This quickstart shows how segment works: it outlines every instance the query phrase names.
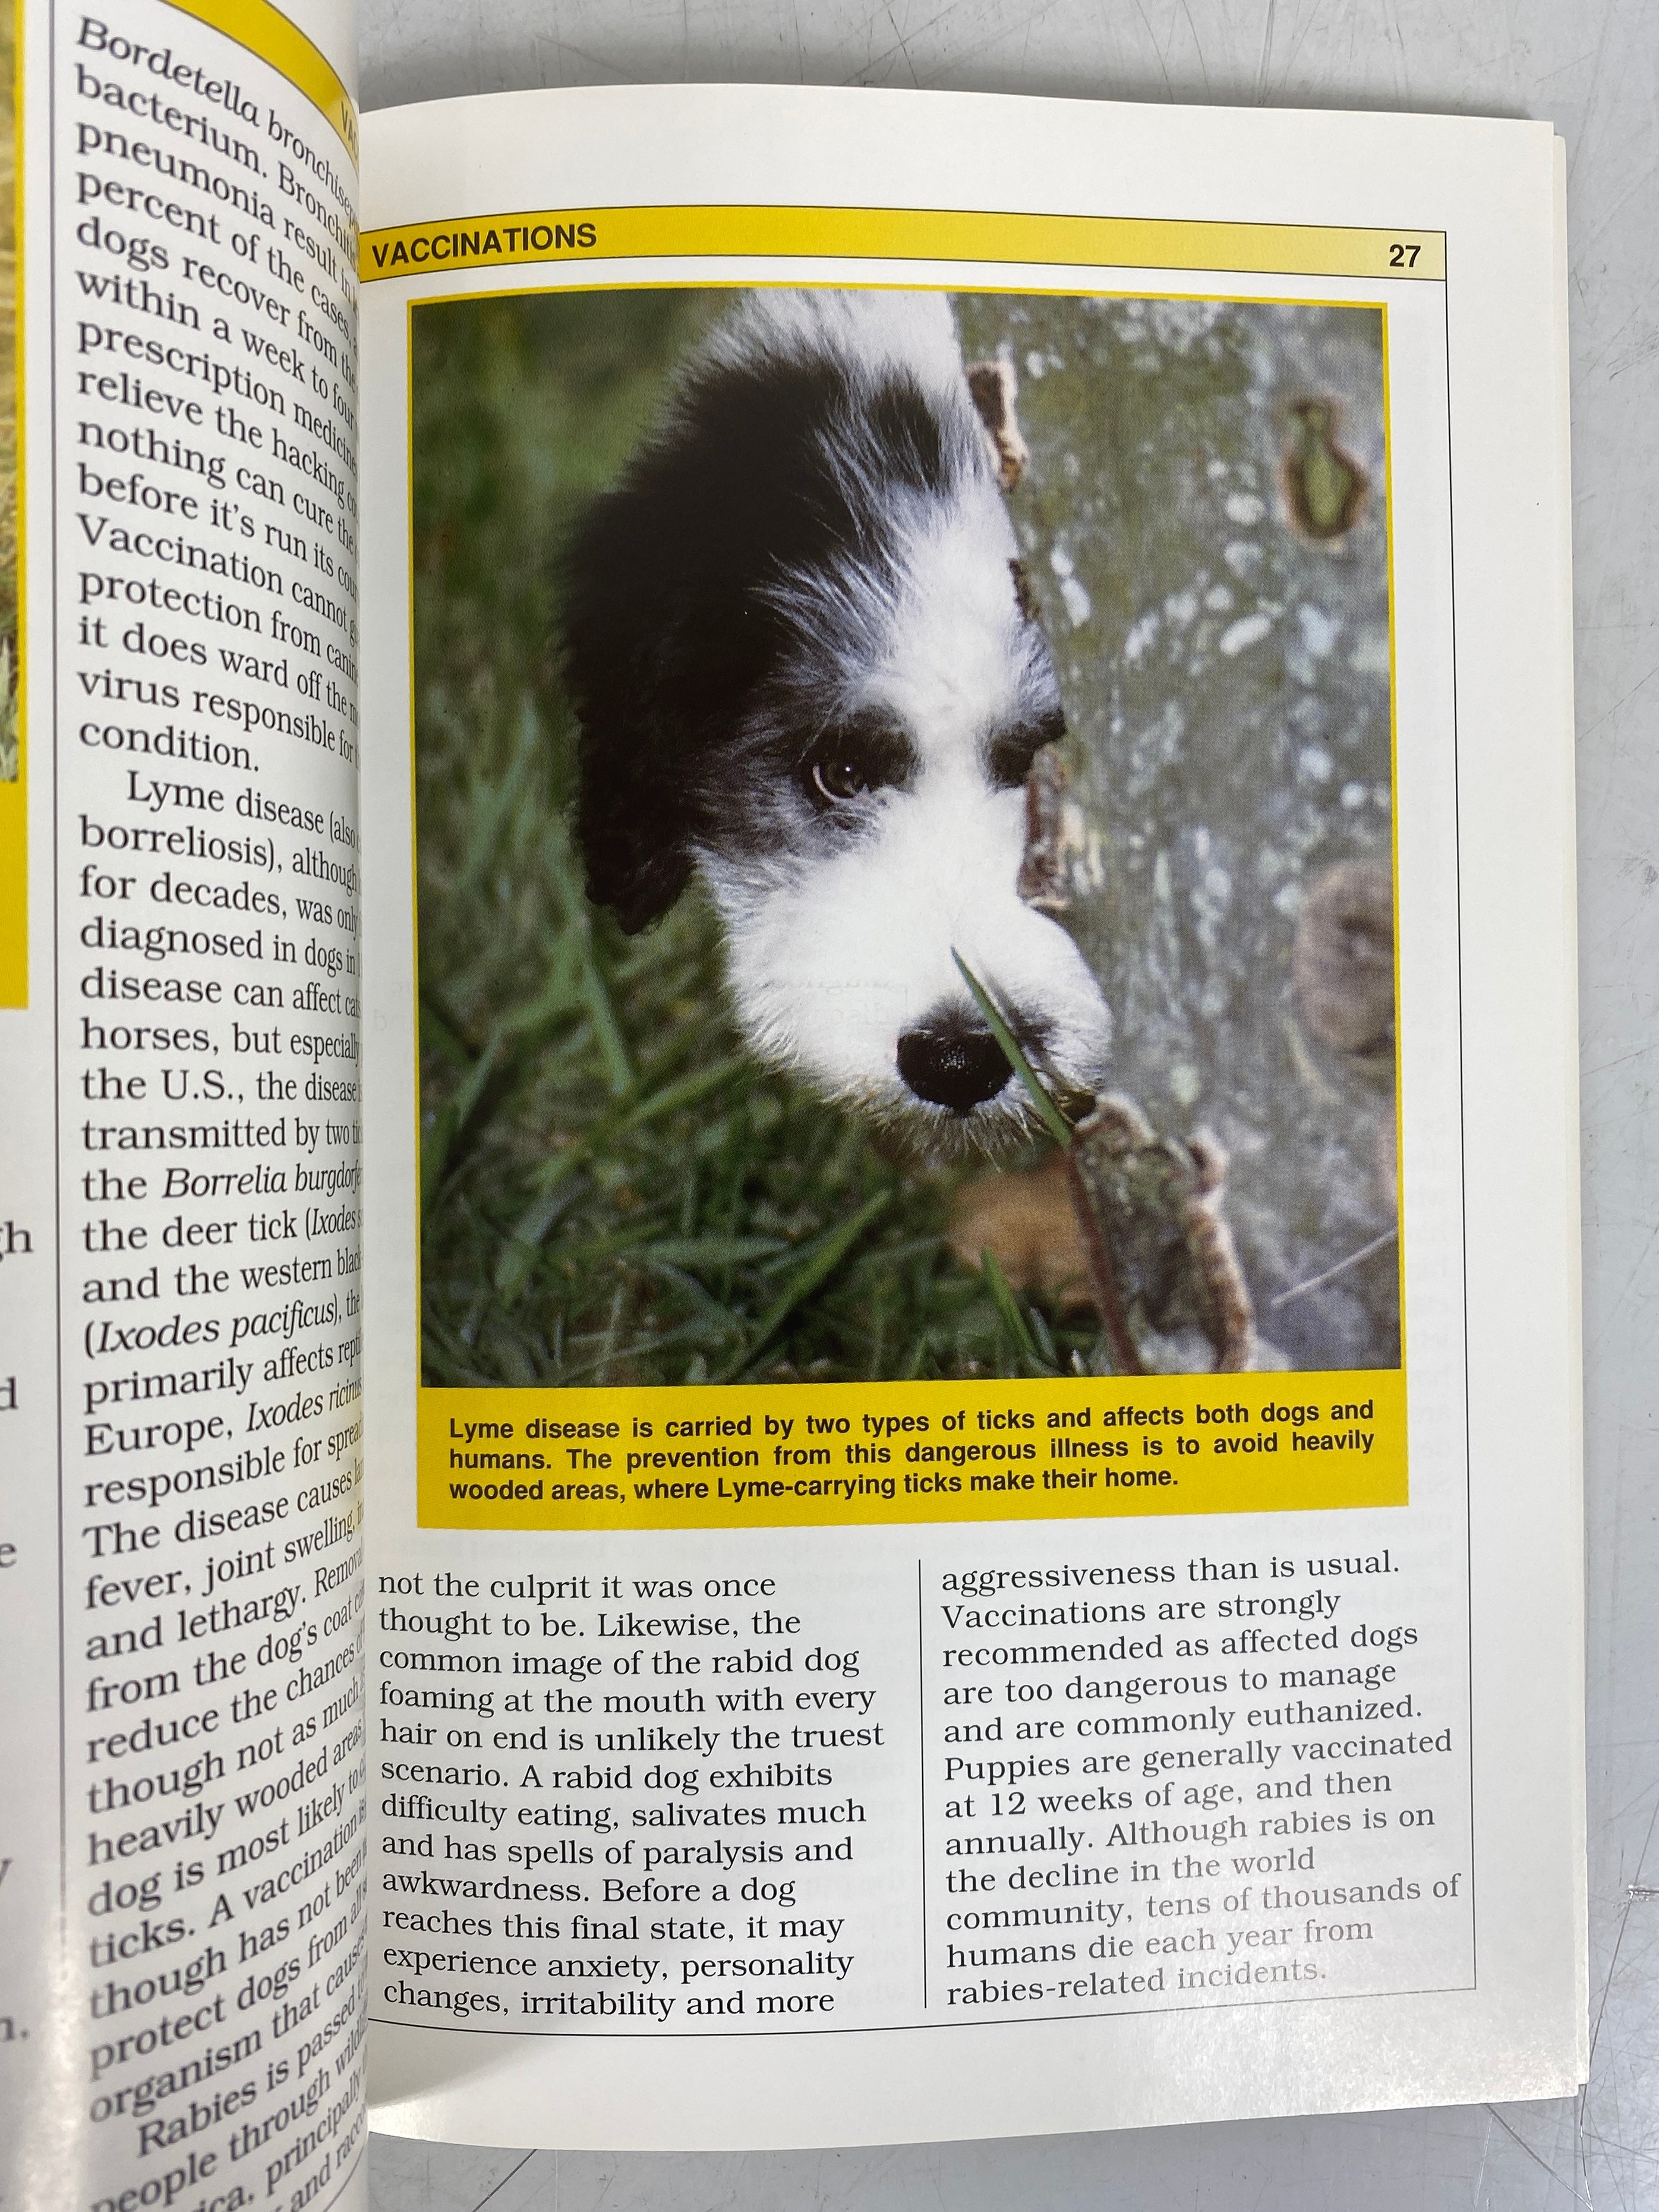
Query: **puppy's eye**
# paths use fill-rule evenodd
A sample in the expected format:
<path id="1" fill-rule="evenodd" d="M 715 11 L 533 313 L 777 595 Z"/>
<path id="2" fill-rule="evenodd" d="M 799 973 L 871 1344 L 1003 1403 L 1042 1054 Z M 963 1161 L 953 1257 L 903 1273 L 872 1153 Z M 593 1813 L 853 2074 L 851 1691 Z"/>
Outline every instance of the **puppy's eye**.
<path id="1" fill-rule="evenodd" d="M 809 771 L 815 789 L 824 799 L 833 802 L 853 799 L 872 788 L 868 770 L 863 760 L 842 750 L 813 760 Z"/>
<path id="2" fill-rule="evenodd" d="M 1066 733 L 1064 714 L 1057 707 L 1035 720 L 999 732 L 991 740 L 988 749 L 988 764 L 993 782 L 1000 788 L 1013 788 L 1024 782 L 1037 752 L 1047 744 L 1058 741 Z"/>
<path id="3" fill-rule="evenodd" d="M 855 722 L 826 732 L 804 764 L 802 774 L 810 795 L 820 807 L 844 805 L 881 789 L 902 784 L 908 773 L 911 750 L 902 732 L 886 723 Z"/>

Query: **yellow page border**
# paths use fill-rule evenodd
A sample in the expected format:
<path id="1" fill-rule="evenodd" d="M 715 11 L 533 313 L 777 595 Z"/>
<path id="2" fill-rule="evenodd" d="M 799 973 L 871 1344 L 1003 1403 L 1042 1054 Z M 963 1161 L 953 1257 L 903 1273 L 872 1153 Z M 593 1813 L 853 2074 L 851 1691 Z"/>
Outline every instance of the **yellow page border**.
<path id="1" fill-rule="evenodd" d="M 355 104 L 331 64 L 305 33 L 269 0 L 169 0 L 167 3 L 240 46 L 267 64 L 315 106 L 338 135 L 356 168 L 359 150 L 358 119 Z"/>
<path id="2" fill-rule="evenodd" d="M 17 702 L 17 769 L 15 780 L 0 784 L 0 1009 L 27 1009 L 28 1003 L 28 762 L 26 665 L 27 590 L 24 351 L 23 61 L 25 22 L 22 0 L 15 0 L 13 13 L 13 76 L 9 89 L 13 112 L 13 313 L 15 468 L 16 489 L 17 656 L 12 680 Z"/>
<path id="3" fill-rule="evenodd" d="M 1358 1509 L 1409 1504 L 1403 1205 L 1396 1204 L 1402 1357 L 1398 1369 L 1096 1377 L 822 1383 L 448 1388 L 416 1382 L 416 1526 L 426 1528 L 610 1531 L 748 1527 L 893 1525 Z M 1365 301 L 1382 315 L 1390 658 L 1389 696 L 1391 788 L 1397 776 L 1392 449 L 1387 304 Z M 412 568 L 410 574 L 411 922 L 416 1039 L 419 1032 L 418 854 L 413 714 L 415 634 Z M 912 1445 L 995 1443 L 1012 1437 L 1033 1446 L 1030 1460 L 906 1461 Z M 757 1453 L 757 1461 L 629 1468 L 629 1451 Z M 1127 1443 L 1123 1458 L 1052 1457 L 1052 1437 Z M 811 214 L 856 221 L 866 211 L 673 209 L 624 212 L 685 216 Z M 415 307 L 483 295 L 440 293 L 409 301 L 404 322 L 409 435 L 413 439 L 413 342 L 406 323 Z M 780 1447 L 828 1449 L 829 1464 L 779 1466 Z M 1030 1430 L 981 1429 L 979 1418 L 1014 1411 L 1032 1416 Z M 455 1450 L 542 1463 L 455 1468 Z M 974 1488 L 975 1476 L 1028 1473 L 1030 1487 Z M 850 1460 L 846 1445 L 885 1442 L 890 1458 Z M 956 1488 L 905 1486 L 906 1475 L 956 1475 Z M 679 1486 L 679 1496 L 632 1495 L 640 1479 Z M 1398 812 L 1391 836 L 1398 937 Z M 417 1050 L 414 1146 L 422 1148 Z M 1244 225 L 1189 226 L 1233 238 Z M 1401 1091 L 1395 1072 L 1395 1143 L 1401 1136 Z M 1369 1435 L 1366 1445 L 1335 1442 L 1344 1433 Z M 405 234 L 363 233 L 365 255 L 373 240 Z M 546 263 L 545 250 L 510 257 Z M 457 1480 L 480 1494 L 455 1498 Z M 1045 1481 L 1058 1473 L 1079 1476 L 1077 1483 Z M 422 1266 L 416 1224 L 416 1304 Z M 872 1438 L 864 1416 L 883 1425 Z M 790 1423 L 787 1437 L 767 1423 Z"/>
<path id="4" fill-rule="evenodd" d="M 453 268 L 471 270 L 570 260 L 687 256 L 830 256 L 878 260 L 922 259 L 1152 268 L 1229 273 L 1444 281 L 1446 239 L 1439 232 L 950 210 L 788 206 L 685 205 L 517 212 L 407 225 L 364 232 L 360 240 L 359 278 L 367 283 Z M 197 12 L 218 0 L 173 0 Z"/>

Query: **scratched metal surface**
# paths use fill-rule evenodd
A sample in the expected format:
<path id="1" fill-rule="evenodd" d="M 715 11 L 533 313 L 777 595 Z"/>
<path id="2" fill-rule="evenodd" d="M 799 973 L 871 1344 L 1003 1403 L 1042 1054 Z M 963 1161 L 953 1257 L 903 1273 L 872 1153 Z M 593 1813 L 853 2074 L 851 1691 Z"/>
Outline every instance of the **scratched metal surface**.
<path id="1" fill-rule="evenodd" d="M 370 2194 L 384 2212 L 1540 2212 L 1659 2206 L 1659 1576 L 1653 1471 L 1659 1425 L 1659 1130 L 1653 1109 L 1659 1005 L 1659 8 L 1644 0 L 362 0 L 365 106 L 527 86 L 693 79 L 861 83 L 1205 102 L 1417 109 L 1549 118 L 1566 137 L 1570 159 L 1586 1261 L 1585 1318 L 1590 1572 L 1589 1726 L 1593 2078 L 1580 2100 L 997 2142 L 743 2156 L 533 2154 L 374 2140 Z"/>

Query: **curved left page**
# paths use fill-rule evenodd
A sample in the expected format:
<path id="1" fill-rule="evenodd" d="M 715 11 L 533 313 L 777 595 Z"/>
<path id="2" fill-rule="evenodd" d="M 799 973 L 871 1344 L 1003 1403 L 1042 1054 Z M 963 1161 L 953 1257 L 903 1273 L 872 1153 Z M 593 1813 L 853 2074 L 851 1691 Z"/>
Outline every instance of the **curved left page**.
<path id="1" fill-rule="evenodd" d="M 0 2195 L 21 2207 L 350 2204 L 363 2190 L 356 768 L 356 135 L 349 0 L 120 0 L 61 9 L 28 0 L 8 15 L 0 466 L 0 1677 L 7 1683 L 0 1849 Z"/>

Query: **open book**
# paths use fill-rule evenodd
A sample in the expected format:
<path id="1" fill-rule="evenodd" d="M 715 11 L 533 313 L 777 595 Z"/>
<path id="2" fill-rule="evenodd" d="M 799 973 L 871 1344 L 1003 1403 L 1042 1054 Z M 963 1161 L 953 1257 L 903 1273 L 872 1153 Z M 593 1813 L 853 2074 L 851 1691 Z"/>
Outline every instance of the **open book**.
<path id="1" fill-rule="evenodd" d="M 0 1820 L 1 2056 L 17 2202 L 97 2212 L 350 2202 L 368 2126 L 494 2144 L 743 2148 L 1031 2132 L 1570 2093 L 1584 2056 L 1570 611 L 1559 149 L 1537 125 L 772 89 L 599 90 L 355 116 L 349 22 L 316 0 L 94 0 L 21 13 L 0 780 L 0 1587 L 9 1782 Z"/>

